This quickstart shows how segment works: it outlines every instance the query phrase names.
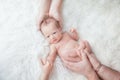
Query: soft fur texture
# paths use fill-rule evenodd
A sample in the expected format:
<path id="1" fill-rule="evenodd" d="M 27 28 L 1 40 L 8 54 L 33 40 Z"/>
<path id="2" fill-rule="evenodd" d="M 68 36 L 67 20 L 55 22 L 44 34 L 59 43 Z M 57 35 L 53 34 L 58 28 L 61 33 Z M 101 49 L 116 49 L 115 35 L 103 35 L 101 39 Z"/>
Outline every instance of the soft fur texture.
<path id="1" fill-rule="evenodd" d="M 39 64 L 38 57 L 44 57 L 49 52 L 48 48 L 49 49 L 47 44 L 43 37 L 37 29 L 37 28 L 36 24 L 40 5 L 39 0 L 0 0 L 0 80 L 37 80 L 41 72 L 41 69 Z M 89 41 L 92 48 L 92 49 L 99 60 L 104 64 L 110 67 L 119 71 L 120 71 L 120 35 L 119 37 L 120 31 L 120 0 L 64 0 L 63 8 L 64 28 L 65 30 L 69 31 L 70 28 L 73 27 L 77 29 L 79 33 L 81 39 L 87 40 Z M 84 77 L 73 72 L 72 72 L 64 67 L 58 56 L 55 63 L 55 65 L 50 80 L 86 80 L 85 77 Z"/>

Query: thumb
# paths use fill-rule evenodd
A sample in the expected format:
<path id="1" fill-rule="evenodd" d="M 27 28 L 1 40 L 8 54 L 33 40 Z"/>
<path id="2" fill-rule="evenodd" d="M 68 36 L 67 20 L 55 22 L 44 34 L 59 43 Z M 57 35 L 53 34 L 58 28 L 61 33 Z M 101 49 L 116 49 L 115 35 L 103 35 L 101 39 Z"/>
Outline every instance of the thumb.
<path id="1" fill-rule="evenodd" d="M 76 51 L 77 55 L 81 58 L 80 50 L 78 49 L 76 49 Z"/>
<path id="2" fill-rule="evenodd" d="M 50 64 L 47 60 L 46 63 L 46 65 L 49 65 Z"/>
<path id="3" fill-rule="evenodd" d="M 89 58 L 91 54 L 92 53 L 90 53 L 86 50 L 84 50 L 84 51 Z"/>
<path id="4" fill-rule="evenodd" d="M 85 52 L 82 50 L 81 49 L 81 53 L 82 59 L 83 59 L 87 60 L 87 56 Z"/>

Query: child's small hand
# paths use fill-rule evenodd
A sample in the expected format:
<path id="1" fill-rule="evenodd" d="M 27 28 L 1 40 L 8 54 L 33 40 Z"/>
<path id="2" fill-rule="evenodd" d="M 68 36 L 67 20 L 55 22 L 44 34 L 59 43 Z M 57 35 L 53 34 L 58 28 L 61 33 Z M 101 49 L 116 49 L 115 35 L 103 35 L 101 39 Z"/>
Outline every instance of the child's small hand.
<path id="1" fill-rule="evenodd" d="M 79 36 L 76 29 L 75 28 L 71 28 L 70 30 L 70 34 L 73 39 L 77 41 L 79 40 Z"/>
<path id="2" fill-rule="evenodd" d="M 76 32 L 76 29 L 75 28 L 71 28 L 70 31 L 71 33 Z"/>

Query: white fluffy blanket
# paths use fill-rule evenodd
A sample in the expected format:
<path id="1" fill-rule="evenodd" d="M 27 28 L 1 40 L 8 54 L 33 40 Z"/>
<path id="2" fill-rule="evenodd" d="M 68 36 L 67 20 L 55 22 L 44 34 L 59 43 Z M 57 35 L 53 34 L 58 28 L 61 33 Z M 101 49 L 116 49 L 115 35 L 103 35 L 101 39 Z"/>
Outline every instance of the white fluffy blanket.
<path id="1" fill-rule="evenodd" d="M 41 72 L 41 71 L 38 60 L 38 56 L 42 57 L 47 54 L 48 50 L 47 51 L 48 47 L 47 47 L 42 35 L 37 30 L 36 24 L 36 20 L 38 16 L 39 8 L 40 5 L 39 0 L 0 0 L 0 80 L 37 80 Z M 76 27 L 78 31 L 81 38 L 89 41 L 92 48 L 95 54 L 100 61 L 104 64 L 110 67 L 119 71 L 120 71 L 120 18 L 120 0 L 64 0 L 63 10 L 64 24 L 64 29 L 67 30 L 71 28 L 69 27 Z M 87 80 L 82 76 L 72 72 L 63 66 L 61 61 L 58 57 L 55 63 L 55 66 L 51 75 L 50 80 Z"/>

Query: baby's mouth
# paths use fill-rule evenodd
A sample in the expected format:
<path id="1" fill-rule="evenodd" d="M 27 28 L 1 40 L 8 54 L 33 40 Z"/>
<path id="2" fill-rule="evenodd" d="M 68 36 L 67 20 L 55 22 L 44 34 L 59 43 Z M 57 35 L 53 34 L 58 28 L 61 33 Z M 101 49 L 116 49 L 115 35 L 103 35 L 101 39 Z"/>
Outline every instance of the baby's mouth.
<path id="1" fill-rule="evenodd" d="M 57 39 L 54 39 L 53 42 L 57 42 Z"/>
<path id="2" fill-rule="evenodd" d="M 58 39 L 54 39 L 53 42 L 56 42 L 57 40 Z"/>

